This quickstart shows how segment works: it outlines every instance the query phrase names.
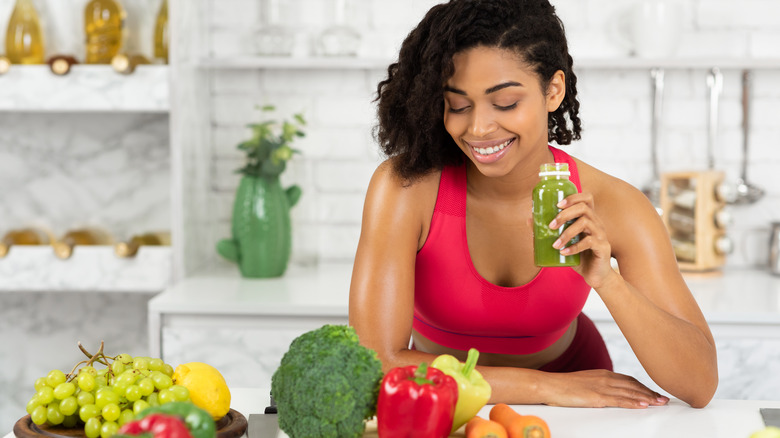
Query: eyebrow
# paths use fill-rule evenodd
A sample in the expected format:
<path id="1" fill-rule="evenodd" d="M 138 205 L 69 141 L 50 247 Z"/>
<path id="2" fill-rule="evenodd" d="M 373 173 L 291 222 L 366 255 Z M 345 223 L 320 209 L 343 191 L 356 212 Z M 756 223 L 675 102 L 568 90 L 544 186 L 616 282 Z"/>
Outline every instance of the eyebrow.
<path id="1" fill-rule="evenodd" d="M 522 87 L 522 84 L 514 81 L 507 81 L 509 82 L 502 83 L 489 88 L 485 90 L 485 94 L 490 94 L 506 88 L 514 86 L 518 86 Z M 465 91 L 452 87 L 445 85 L 444 90 L 454 93 L 466 96 L 467 94 Z"/>

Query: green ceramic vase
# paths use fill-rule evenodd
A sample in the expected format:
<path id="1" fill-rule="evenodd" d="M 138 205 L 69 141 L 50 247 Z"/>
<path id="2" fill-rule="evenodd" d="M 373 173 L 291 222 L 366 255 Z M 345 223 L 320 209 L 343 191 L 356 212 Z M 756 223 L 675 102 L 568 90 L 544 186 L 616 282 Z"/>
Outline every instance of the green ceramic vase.
<path id="1" fill-rule="evenodd" d="M 217 244 L 217 252 L 227 259 L 238 264 L 242 276 L 249 278 L 267 278 L 283 276 L 290 258 L 292 234 L 290 212 L 290 208 L 296 204 L 301 194 L 301 189 L 296 184 L 283 190 L 278 176 L 254 176 L 244 175 L 241 180 L 235 198 L 232 219 L 232 238 L 220 240 Z"/>

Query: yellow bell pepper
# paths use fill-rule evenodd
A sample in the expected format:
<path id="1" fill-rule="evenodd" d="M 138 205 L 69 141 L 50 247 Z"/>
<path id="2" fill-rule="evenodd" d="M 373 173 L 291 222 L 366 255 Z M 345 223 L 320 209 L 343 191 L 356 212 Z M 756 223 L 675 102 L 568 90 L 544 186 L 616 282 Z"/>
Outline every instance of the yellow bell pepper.
<path id="1" fill-rule="evenodd" d="M 458 395 L 451 432 L 455 431 L 472 418 L 486 405 L 491 395 L 491 386 L 475 368 L 479 354 L 478 350 L 471 348 L 468 352 L 466 363 L 461 363 L 452 355 L 443 354 L 434 359 L 430 366 L 438 369 L 454 378 L 458 385 Z"/>

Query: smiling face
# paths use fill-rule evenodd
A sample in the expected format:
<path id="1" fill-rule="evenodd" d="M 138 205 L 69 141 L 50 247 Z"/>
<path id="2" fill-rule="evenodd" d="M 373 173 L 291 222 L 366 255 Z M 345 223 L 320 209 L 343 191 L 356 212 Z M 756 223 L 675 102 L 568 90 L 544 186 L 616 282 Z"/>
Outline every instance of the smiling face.
<path id="1" fill-rule="evenodd" d="M 526 157 L 534 153 L 546 152 L 548 137 L 548 113 L 558 108 L 564 95 L 565 85 L 563 73 L 559 71 L 552 78 L 548 87 L 544 90 L 537 74 L 513 51 L 479 46 L 453 55 L 454 73 L 445 85 L 444 126 L 458 146 L 483 174 L 489 176 L 506 175 Z"/>

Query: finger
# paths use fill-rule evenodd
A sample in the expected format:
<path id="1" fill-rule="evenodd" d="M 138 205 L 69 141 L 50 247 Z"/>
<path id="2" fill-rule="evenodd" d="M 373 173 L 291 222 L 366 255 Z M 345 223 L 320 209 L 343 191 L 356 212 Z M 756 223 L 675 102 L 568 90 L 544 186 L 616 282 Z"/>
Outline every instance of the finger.
<path id="1" fill-rule="evenodd" d="M 592 208 L 594 207 L 594 199 L 591 193 L 587 192 L 582 193 L 577 193 L 570 195 L 557 204 L 558 208 L 566 208 L 575 204 L 583 203 Z"/>

